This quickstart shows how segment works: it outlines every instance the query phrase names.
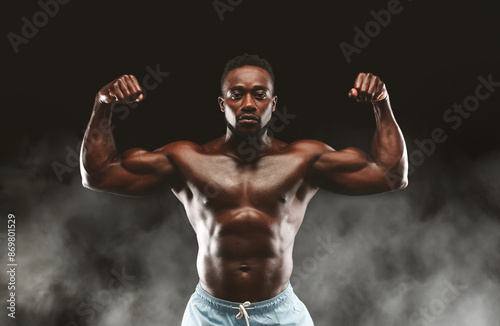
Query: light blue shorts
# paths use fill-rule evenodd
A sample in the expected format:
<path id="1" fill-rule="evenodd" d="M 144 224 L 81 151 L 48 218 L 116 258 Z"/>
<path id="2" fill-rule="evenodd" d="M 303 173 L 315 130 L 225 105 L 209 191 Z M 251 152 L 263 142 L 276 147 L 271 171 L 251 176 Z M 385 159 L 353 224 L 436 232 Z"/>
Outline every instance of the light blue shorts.
<path id="1" fill-rule="evenodd" d="M 185 310 L 181 326 L 233 326 L 237 325 L 244 326 L 270 325 L 303 326 L 314 326 L 313 321 L 307 309 L 294 292 L 289 281 L 287 288 L 275 297 L 262 301 L 250 303 L 231 302 L 214 297 L 204 290 L 199 283 L 189 301 Z M 248 318 L 248 324 L 247 322 L 244 310 Z"/>

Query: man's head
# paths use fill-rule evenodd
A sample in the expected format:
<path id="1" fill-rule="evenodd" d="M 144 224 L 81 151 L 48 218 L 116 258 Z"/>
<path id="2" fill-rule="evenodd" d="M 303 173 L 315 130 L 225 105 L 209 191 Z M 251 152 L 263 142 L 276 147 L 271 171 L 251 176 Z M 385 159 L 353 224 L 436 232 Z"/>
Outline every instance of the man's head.
<path id="1" fill-rule="evenodd" d="M 219 98 L 219 104 L 221 109 L 224 113 L 228 126 L 231 131 L 241 135 L 250 135 L 257 134 L 269 121 L 276 106 L 277 98 L 274 94 L 274 77 L 271 66 L 268 61 L 255 55 L 246 54 L 233 58 L 227 63 L 221 79 L 221 88 L 222 94 Z"/>
<path id="2" fill-rule="evenodd" d="M 236 57 L 232 59 L 227 62 L 221 78 L 221 90 L 223 90 L 225 80 L 227 75 L 231 70 L 248 65 L 262 68 L 268 72 L 272 82 L 273 88 L 273 96 L 274 94 L 274 76 L 272 68 L 269 62 L 265 58 L 261 58 L 257 55 L 250 55 L 245 53 L 245 54 Z"/>

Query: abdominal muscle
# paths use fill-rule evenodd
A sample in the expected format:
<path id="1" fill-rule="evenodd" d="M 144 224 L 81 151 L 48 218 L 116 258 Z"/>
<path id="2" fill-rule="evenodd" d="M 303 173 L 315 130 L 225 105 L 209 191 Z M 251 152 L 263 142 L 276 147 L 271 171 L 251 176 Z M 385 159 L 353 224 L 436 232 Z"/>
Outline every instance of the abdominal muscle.
<path id="1" fill-rule="evenodd" d="M 293 243 L 295 235 L 294 227 L 283 222 L 280 218 L 272 217 L 252 208 L 240 208 L 215 217 L 198 225 L 196 230 L 199 244 L 197 266 L 202 288 L 213 296 L 224 300 L 237 302 L 252 301 L 250 302 L 261 301 L 274 297 L 287 288 L 293 266 L 292 257 Z"/>

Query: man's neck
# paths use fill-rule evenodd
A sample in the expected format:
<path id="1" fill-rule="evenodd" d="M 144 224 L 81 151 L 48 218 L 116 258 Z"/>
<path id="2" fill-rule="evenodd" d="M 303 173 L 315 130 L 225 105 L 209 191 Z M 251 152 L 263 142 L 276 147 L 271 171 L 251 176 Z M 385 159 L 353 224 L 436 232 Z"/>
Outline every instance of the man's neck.
<path id="1" fill-rule="evenodd" d="M 271 139 L 267 133 L 267 128 L 263 128 L 257 134 L 241 134 L 233 131 L 228 127 L 226 131 L 223 147 L 227 155 L 234 156 L 242 160 L 251 161 L 256 158 L 266 155 L 271 147 Z"/>

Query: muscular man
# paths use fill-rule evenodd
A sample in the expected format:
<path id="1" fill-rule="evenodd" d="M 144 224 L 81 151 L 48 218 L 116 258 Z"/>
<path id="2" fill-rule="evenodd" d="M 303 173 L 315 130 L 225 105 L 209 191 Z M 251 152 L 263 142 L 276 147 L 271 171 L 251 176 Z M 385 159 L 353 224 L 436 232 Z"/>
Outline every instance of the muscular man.
<path id="1" fill-rule="evenodd" d="M 90 189 L 130 196 L 139 196 L 152 193 L 163 187 L 169 187 L 185 207 L 189 220 L 196 233 L 198 244 L 197 268 L 200 279 L 185 311 L 182 326 L 198 325 L 314 325 L 307 309 L 294 293 L 289 280 L 292 272 L 292 251 L 296 234 L 302 222 L 309 201 L 320 187 L 334 192 L 352 195 L 375 194 L 403 188 L 407 185 L 407 157 L 404 139 L 393 115 L 385 85 L 378 77 L 369 73 L 359 73 L 349 94 L 359 102 L 372 102 L 377 125 L 369 155 L 354 147 L 337 151 L 322 142 L 311 140 L 301 140 L 288 144 L 268 136 L 269 123 L 278 100 L 274 92 L 274 76 L 269 62 L 257 56 L 244 54 L 229 61 L 226 65 L 221 81 L 222 95 L 217 99 L 227 123 L 226 134 L 201 146 L 187 140 L 170 143 L 152 152 L 137 148 L 118 153 L 110 128 L 112 106 L 142 100 L 141 88 L 133 75 L 124 75 L 103 87 L 97 94 L 91 118 L 84 137 L 81 153 L 81 170 L 84 186 Z"/>

